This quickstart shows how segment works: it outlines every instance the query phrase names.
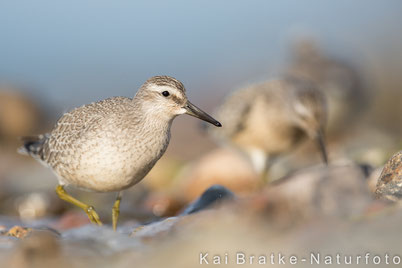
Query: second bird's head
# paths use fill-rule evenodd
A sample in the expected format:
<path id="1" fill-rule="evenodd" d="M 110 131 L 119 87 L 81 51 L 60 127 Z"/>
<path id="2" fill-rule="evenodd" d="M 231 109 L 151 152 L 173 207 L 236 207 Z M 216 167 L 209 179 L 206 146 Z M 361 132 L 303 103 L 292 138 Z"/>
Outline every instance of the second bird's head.
<path id="1" fill-rule="evenodd" d="M 172 119 L 178 115 L 185 113 L 198 118 L 219 127 L 222 127 L 220 123 L 205 112 L 198 108 L 187 99 L 185 87 L 182 83 L 173 77 L 165 76 L 154 76 L 146 81 L 141 87 L 135 97 L 140 100 L 147 112 L 152 113 L 160 117 L 167 119 Z"/>

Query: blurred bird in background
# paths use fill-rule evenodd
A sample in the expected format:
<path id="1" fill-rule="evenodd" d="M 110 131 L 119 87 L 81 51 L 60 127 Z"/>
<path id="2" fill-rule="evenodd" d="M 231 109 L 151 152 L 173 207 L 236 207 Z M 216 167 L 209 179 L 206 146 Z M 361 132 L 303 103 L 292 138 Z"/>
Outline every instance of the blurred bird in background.
<path id="1" fill-rule="evenodd" d="M 241 89 L 229 95 L 214 115 L 220 119 L 225 127 L 218 131 L 208 127 L 209 133 L 220 142 L 227 143 L 234 146 L 249 157 L 255 169 L 265 178 L 273 158 L 291 151 L 306 138 L 315 140 L 319 147 L 323 161 L 327 164 L 328 160 L 324 139 L 324 131 L 327 115 L 327 109 L 325 97 L 315 84 L 306 79 L 289 75 L 280 79 L 272 80 L 259 84 L 252 85 Z"/>
<path id="2" fill-rule="evenodd" d="M 360 116 L 362 111 L 366 108 L 370 100 L 370 95 L 358 68 L 346 61 L 334 56 L 326 54 L 315 40 L 307 37 L 303 37 L 292 43 L 290 54 L 290 60 L 284 72 L 287 75 L 295 76 L 312 81 L 321 90 L 325 93 L 328 103 L 328 131 L 335 135 L 345 132 L 345 126 L 355 124 L 356 119 Z"/>

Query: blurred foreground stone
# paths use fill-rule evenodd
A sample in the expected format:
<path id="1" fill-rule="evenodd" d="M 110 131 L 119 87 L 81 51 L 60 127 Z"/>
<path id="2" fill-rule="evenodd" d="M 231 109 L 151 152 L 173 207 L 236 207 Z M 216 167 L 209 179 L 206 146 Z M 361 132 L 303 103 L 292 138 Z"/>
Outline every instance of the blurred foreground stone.
<path id="1" fill-rule="evenodd" d="M 221 204 L 222 202 L 231 200 L 235 199 L 235 195 L 229 190 L 223 186 L 219 185 L 213 185 L 206 190 L 199 198 L 187 206 L 187 208 L 180 215 L 187 215 L 195 213 L 209 208 Z"/>
<path id="2" fill-rule="evenodd" d="M 69 267 L 70 261 L 66 258 L 62 258 L 61 251 L 61 246 L 57 236 L 53 233 L 46 231 L 35 231 L 26 238 L 17 242 L 15 249 L 7 260 L 6 263 L 7 267 L 20 268 L 45 268 L 58 267 L 60 268 Z"/>
<path id="3" fill-rule="evenodd" d="M 161 216 L 168 217 L 176 215 L 185 205 L 190 203 L 197 199 L 203 192 L 213 185 L 221 185 L 227 188 L 235 194 L 239 196 L 247 196 L 252 194 L 263 186 L 263 182 L 247 159 L 237 152 L 226 148 L 219 148 L 208 153 L 198 160 L 190 163 L 181 168 L 181 171 L 174 174 L 170 171 L 167 176 L 174 176 L 168 184 L 165 179 L 155 180 L 157 171 L 149 175 L 154 176 L 153 181 L 153 185 L 157 180 L 159 183 L 159 188 L 155 185 L 150 188 L 155 190 L 148 197 L 146 202 L 146 207 L 153 211 L 156 216 Z M 166 189 L 161 191 L 161 186 Z M 151 183 L 147 182 L 144 184 L 148 185 Z"/>
<path id="4" fill-rule="evenodd" d="M 178 179 L 178 189 L 175 191 L 179 191 L 187 203 L 194 200 L 203 193 L 206 189 L 215 184 L 218 184 L 226 187 L 238 195 L 243 196 L 248 195 L 254 192 L 263 185 L 260 178 L 255 172 L 249 161 L 238 153 L 229 149 L 219 148 L 207 154 L 198 161 L 189 167 L 181 174 L 181 178 Z"/>
<path id="5" fill-rule="evenodd" d="M 262 194 L 258 194 L 251 200 L 252 204 L 248 205 L 248 209 L 257 209 L 258 213 L 269 218 L 270 222 L 285 227 L 306 221 L 310 221 L 320 217 L 342 219 L 349 219 L 363 214 L 369 207 L 373 199 L 372 195 L 369 190 L 363 171 L 358 165 L 337 165 L 335 166 L 318 166 L 298 171 L 293 174 L 273 183 L 264 190 Z"/>
<path id="6" fill-rule="evenodd" d="M 381 174 L 377 184 L 376 193 L 377 197 L 393 201 L 401 200 L 402 196 L 402 150 L 391 157 L 384 167 Z"/>
<path id="7" fill-rule="evenodd" d="M 295 267 L 289 263 L 289 256 L 294 255 L 299 258 L 299 267 L 311 267 L 310 258 L 311 253 L 321 253 L 321 266 L 325 255 L 363 255 L 370 252 L 370 263 L 364 266 L 370 267 L 374 256 L 379 255 L 383 260 L 386 253 L 392 257 L 400 253 L 400 243 L 402 236 L 399 227 L 402 220 L 402 208 L 394 206 L 391 211 L 386 203 L 378 203 L 369 190 L 364 169 L 357 165 L 348 165 L 318 166 L 298 171 L 246 197 L 235 196 L 224 186 L 213 186 L 186 208 L 181 215 L 146 224 L 137 224 L 127 225 L 123 221 L 115 233 L 109 225 L 102 226 L 86 225 L 59 231 L 60 235 L 50 230 L 39 230 L 35 228 L 23 239 L 0 235 L 0 267 L 109 267 L 126 268 L 135 266 L 142 267 L 184 268 L 210 264 L 219 259 L 223 267 L 240 267 L 236 262 L 236 254 L 244 254 L 246 262 L 242 267 L 256 267 L 256 260 L 266 258 L 266 265 L 277 267 Z M 286 255 L 285 264 L 278 264 L 278 253 Z M 370 214 L 373 208 L 378 212 L 387 212 Z M 228 264 L 224 264 L 226 253 L 228 257 Z M 362 267 L 353 264 L 347 267 Z M 271 254 L 275 255 L 271 265 Z M 305 264 L 301 258 L 309 259 Z M 30 264 L 42 266 L 25 266 Z"/>

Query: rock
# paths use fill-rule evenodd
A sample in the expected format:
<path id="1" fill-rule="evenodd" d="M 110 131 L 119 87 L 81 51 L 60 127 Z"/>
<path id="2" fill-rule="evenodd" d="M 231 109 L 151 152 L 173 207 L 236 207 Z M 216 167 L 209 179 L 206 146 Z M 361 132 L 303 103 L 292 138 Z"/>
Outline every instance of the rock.
<path id="1" fill-rule="evenodd" d="M 180 181 L 176 191 L 177 195 L 181 196 L 187 202 L 191 202 L 197 198 L 207 189 L 211 186 L 217 184 L 221 185 L 231 190 L 237 195 L 242 196 L 249 195 L 261 187 L 262 182 L 260 178 L 256 173 L 248 160 L 232 150 L 220 148 L 213 151 L 207 154 L 198 161 L 192 166 L 187 169 L 178 180 Z"/>
<path id="2" fill-rule="evenodd" d="M 216 205 L 220 203 L 225 200 L 229 200 L 235 198 L 235 195 L 229 190 L 223 186 L 219 185 L 214 185 L 209 188 L 195 201 L 188 206 L 181 214 L 182 215 L 186 215 L 198 212 L 199 211 L 210 208 L 211 206 Z"/>
<path id="3" fill-rule="evenodd" d="M 348 266 L 343 262 L 345 254 L 353 256 L 353 263 L 357 260 L 355 256 L 362 255 L 360 261 L 364 260 L 366 252 L 370 253 L 370 266 L 376 251 L 384 261 L 384 254 L 388 252 L 390 259 L 398 253 L 392 251 L 400 247 L 400 241 L 402 236 L 399 231 L 402 214 L 401 209 L 386 217 L 375 218 L 368 221 L 339 221 L 331 218 L 315 220 L 292 229 L 284 230 L 272 225 L 270 219 L 265 219 L 242 211 L 226 209 L 222 210 L 209 210 L 183 217 L 174 226 L 174 231 L 162 239 L 155 240 L 147 250 L 135 258 L 131 258 L 129 263 L 141 263 L 141 267 L 173 267 L 178 268 L 193 267 L 200 263 L 200 255 L 208 253 L 207 260 L 211 266 L 219 266 L 213 264 L 214 256 L 219 255 L 222 267 L 240 267 L 236 263 L 236 253 L 241 252 L 246 255 L 246 263 L 241 267 L 295 267 L 288 262 L 282 265 L 278 264 L 278 253 L 284 254 L 286 259 L 292 254 L 298 256 L 299 262 L 297 267 L 311 267 L 310 259 L 311 253 L 320 253 L 321 257 L 332 255 L 334 265 L 336 262 L 336 255 L 341 247 L 341 267 Z M 257 259 L 262 254 L 267 258 L 266 265 L 258 265 Z M 270 264 L 270 253 L 275 255 L 275 265 Z M 255 256 L 253 265 L 249 265 L 249 257 Z M 306 263 L 301 262 L 301 256 L 309 259 Z M 226 253 L 228 257 L 228 264 L 223 264 Z M 352 263 L 351 267 L 361 267 Z M 321 267 L 324 261 L 321 259 Z"/>
<path id="4" fill-rule="evenodd" d="M 300 170 L 274 183 L 266 188 L 263 193 L 257 195 L 251 200 L 251 204 L 248 209 L 254 209 L 259 211 L 263 215 L 267 215 L 272 221 L 284 226 L 306 220 L 313 219 L 317 217 L 328 217 L 340 219 L 346 219 L 359 216 L 364 213 L 373 200 L 372 196 L 369 192 L 365 177 L 361 168 L 357 165 L 336 165 L 332 166 L 318 166 Z"/>
<path id="5" fill-rule="evenodd" d="M 52 225 L 55 229 L 60 230 L 66 230 L 75 228 L 83 226 L 89 224 L 90 222 L 86 214 L 81 211 L 68 211 L 61 215 L 57 222 Z"/>
<path id="6" fill-rule="evenodd" d="M 349 165 L 351 166 L 346 166 L 330 167 L 327 172 L 323 172 L 321 179 L 318 184 L 314 196 L 315 210 L 321 213 L 331 217 L 349 218 L 358 217 L 365 212 L 372 202 L 373 198 L 368 188 L 365 175 L 360 166 Z"/>
<path id="7" fill-rule="evenodd" d="M 7 250 L 12 249 L 12 248 L 19 240 L 18 238 L 9 236 L 0 235 L 0 252 L 3 252 L 3 250 Z M 0 267 L 2 267 L 1 265 L 0 263 Z"/>
<path id="8" fill-rule="evenodd" d="M 33 230 L 30 228 L 18 226 L 15 226 L 8 230 L 9 231 L 5 234 L 8 236 L 12 236 L 18 238 L 24 238 Z"/>
<path id="9" fill-rule="evenodd" d="M 377 185 L 375 193 L 377 198 L 381 198 L 393 201 L 397 201 L 402 199 L 402 151 L 399 152 L 392 156 L 386 164 L 383 169 L 379 179 Z"/>
<path id="10" fill-rule="evenodd" d="M 180 217 L 171 217 L 160 221 L 141 226 L 135 228 L 131 234 L 132 237 L 143 239 L 148 239 L 166 235 L 178 221 L 179 221 Z"/>
<path id="11" fill-rule="evenodd" d="M 112 227 L 102 226 L 96 226 L 92 224 L 90 224 L 77 228 L 68 230 L 62 233 L 62 237 L 67 251 L 71 254 L 76 254 L 80 256 L 90 256 L 94 255 L 109 256 L 117 253 L 123 250 L 132 249 L 139 249 L 141 245 L 140 241 L 133 239 L 122 233 L 113 231 Z"/>
<path id="12" fill-rule="evenodd" d="M 167 235 L 177 223 L 185 221 L 184 218 L 187 219 L 186 215 L 192 214 L 212 207 L 213 206 L 219 204 L 223 201 L 233 199 L 235 196 L 231 191 L 224 187 L 220 185 L 213 185 L 204 192 L 197 200 L 192 203 L 177 217 L 170 217 L 163 220 L 140 226 L 134 229 L 131 234 L 132 237 L 139 238 L 145 241 L 153 239 L 163 236 Z"/>
<path id="13" fill-rule="evenodd" d="M 70 266 L 68 259 L 62 259 L 61 252 L 61 248 L 58 236 L 51 232 L 45 231 L 35 231 L 24 239 L 19 241 L 16 247 L 6 262 L 6 267 L 25 268 L 30 268 L 55 267 L 62 268 Z"/>

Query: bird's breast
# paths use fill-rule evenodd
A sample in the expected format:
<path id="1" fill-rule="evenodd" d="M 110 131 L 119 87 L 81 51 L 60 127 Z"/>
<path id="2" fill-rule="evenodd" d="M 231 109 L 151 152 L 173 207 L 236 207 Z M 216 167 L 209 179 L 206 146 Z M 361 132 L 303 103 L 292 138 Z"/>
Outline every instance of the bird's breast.
<path id="1" fill-rule="evenodd" d="M 128 129 L 115 129 L 114 131 L 104 132 L 100 135 L 95 134 L 84 142 L 81 147 L 82 152 L 78 160 L 75 177 L 73 184 L 79 187 L 102 192 L 117 191 L 127 188 L 137 183 L 142 180 L 164 153 L 168 145 L 170 137 L 169 131 L 151 132 L 142 133 Z"/>

